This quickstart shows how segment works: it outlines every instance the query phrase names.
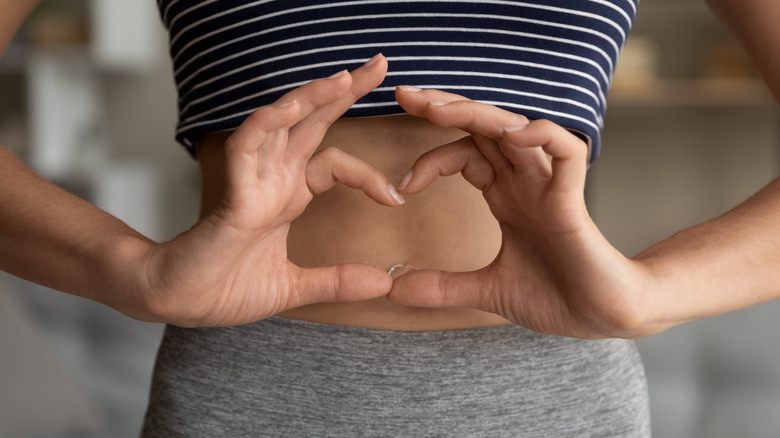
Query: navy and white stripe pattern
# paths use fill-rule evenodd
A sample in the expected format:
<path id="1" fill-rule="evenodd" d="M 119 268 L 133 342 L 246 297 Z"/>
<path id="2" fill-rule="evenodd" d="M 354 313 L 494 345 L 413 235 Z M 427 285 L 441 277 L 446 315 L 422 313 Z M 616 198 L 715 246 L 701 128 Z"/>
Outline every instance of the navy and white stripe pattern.
<path id="1" fill-rule="evenodd" d="M 591 146 L 591 160 L 597 156 L 607 94 L 617 58 L 635 16 L 638 0 L 357 0 L 337 1 L 315 0 L 158 0 L 161 17 L 170 34 L 170 49 L 179 96 L 179 121 L 175 138 L 194 153 L 193 144 L 204 132 L 234 129 L 255 109 L 269 104 L 293 88 L 343 69 L 354 69 L 380 51 L 389 59 L 389 71 L 385 83 L 355 104 L 344 116 L 353 117 L 399 114 L 404 112 L 393 99 L 396 85 L 406 85 L 450 91 L 524 115 L 530 119 L 547 118 L 583 136 Z"/>

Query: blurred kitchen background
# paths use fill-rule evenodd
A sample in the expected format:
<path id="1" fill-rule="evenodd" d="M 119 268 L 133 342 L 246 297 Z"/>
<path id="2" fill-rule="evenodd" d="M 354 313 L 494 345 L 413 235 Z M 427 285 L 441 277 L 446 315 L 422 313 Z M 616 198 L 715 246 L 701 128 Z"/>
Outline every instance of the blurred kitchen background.
<path id="1" fill-rule="evenodd" d="M 98 0 L 44 0 L 0 61 L 0 141 L 51 181 L 107 210 L 156 240 L 168 239 L 189 227 L 196 220 L 198 183 L 197 166 L 173 140 L 176 98 L 166 51 L 167 41 L 152 1 Z M 682 228 L 712 218 L 741 201 L 779 174 L 780 154 L 777 107 L 742 52 L 720 28 L 701 0 L 643 0 L 613 85 L 601 157 L 591 168 L 587 194 L 591 212 L 608 239 L 628 256 Z M 0 272 L 0 437 L 136 437 L 144 412 L 155 352 L 162 332 L 161 325 L 140 323 L 92 302 L 48 290 Z M 649 378 L 654 434 L 656 438 L 780 437 L 780 302 L 774 302 L 672 329 L 639 342 Z"/>

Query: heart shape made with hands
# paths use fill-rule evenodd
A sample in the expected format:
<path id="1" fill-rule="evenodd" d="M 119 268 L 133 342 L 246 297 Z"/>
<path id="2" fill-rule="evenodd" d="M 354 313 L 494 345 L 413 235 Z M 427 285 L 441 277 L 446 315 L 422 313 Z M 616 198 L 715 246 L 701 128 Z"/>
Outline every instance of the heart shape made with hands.
<path id="1" fill-rule="evenodd" d="M 541 120 L 530 123 L 525 117 L 485 104 L 475 102 L 458 95 L 435 90 L 422 90 L 411 87 L 399 87 L 395 98 L 409 114 L 426 119 L 436 125 L 461 129 L 467 135 L 453 142 L 436 147 L 420 156 L 398 186 L 400 196 L 417 194 L 430 187 L 437 178 L 460 173 L 465 180 L 481 191 L 488 206 L 500 225 L 503 236 L 501 248 L 492 263 L 477 271 L 456 273 L 403 264 L 390 267 L 388 272 L 394 280 L 389 299 L 400 304 L 421 307 L 471 307 L 496 313 L 516 321 L 514 306 L 505 307 L 509 295 L 534 283 L 539 291 L 556 290 L 551 269 L 541 255 L 539 236 L 547 232 L 558 233 L 581 225 L 578 221 L 584 208 L 584 181 L 588 149 L 580 139 L 555 124 Z M 314 193 L 330 188 L 338 180 L 353 188 L 360 188 L 371 198 L 386 205 L 391 205 L 372 189 L 387 187 L 386 177 L 361 161 L 337 150 L 326 149 L 314 157 L 307 170 L 307 178 Z M 350 176 L 350 171 L 355 175 L 374 175 L 367 180 Z M 390 198 L 398 199 L 393 191 Z"/>
<path id="2" fill-rule="evenodd" d="M 351 73 L 345 72 L 303 85 L 249 116 L 224 144 L 226 178 L 224 194 L 215 209 L 192 229 L 155 250 L 149 270 L 153 285 L 145 302 L 156 302 L 155 317 L 183 325 L 234 325 L 250 322 L 311 303 L 364 300 L 385 295 L 395 303 L 423 307 L 471 307 L 495 313 L 535 331 L 594 337 L 593 326 L 611 318 L 609 309 L 621 306 L 622 276 L 629 268 L 593 225 L 585 207 L 583 194 L 588 151 L 582 141 L 558 125 L 540 119 L 530 123 L 522 116 L 443 91 L 398 87 L 395 98 L 407 112 L 441 126 L 458 128 L 469 135 L 423 154 L 413 165 L 412 174 L 395 193 L 383 175 L 362 179 L 349 172 L 364 165 L 335 149 L 314 154 L 332 123 L 362 96 L 382 83 L 388 64 L 380 55 Z M 480 190 L 502 232 L 501 248 L 492 264 L 476 271 L 459 273 L 399 267 L 395 280 L 375 266 L 351 264 L 302 269 L 288 259 L 287 239 L 290 222 L 301 215 L 314 196 L 339 182 L 361 190 L 383 205 L 398 205 L 402 196 L 422 192 L 440 176 L 458 173 Z"/>

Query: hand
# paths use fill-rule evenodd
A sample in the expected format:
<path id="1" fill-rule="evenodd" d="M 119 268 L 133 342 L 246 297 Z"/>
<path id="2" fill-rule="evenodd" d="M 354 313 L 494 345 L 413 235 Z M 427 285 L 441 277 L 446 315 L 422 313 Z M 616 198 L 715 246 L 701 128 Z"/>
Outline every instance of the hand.
<path id="1" fill-rule="evenodd" d="M 380 55 L 351 74 L 347 72 L 307 84 L 285 95 L 272 105 L 254 112 L 225 143 L 227 186 L 222 202 L 217 209 L 189 230 L 171 241 L 153 247 L 147 260 L 148 286 L 142 301 L 146 305 L 135 316 L 185 326 L 219 326 L 249 323 L 288 309 L 315 302 L 369 299 L 387 294 L 393 281 L 387 273 L 369 266 L 350 264 L 314 269 L 301 269 L 287 260 L 286 241 L 290 222 L 301 214 L 314 194 L 329 189 L 337 181 L 362 190 L 375 201 L 388 206 L 398 205 L 401 201 L 384 175 L 365 163 L 342 152 L 329 150 L 313 155 L 329 126 L 360 97 L 380 84 L 387 69 L 386 60 Z"/>
<path id="2" fill-rule="evenodd" d="M 583 338 L 630 337 L 647 334 L 660 328 L 647 326 L 641 312 L 646 295 L 643 290 L 648 274 L 640 264 L 623 256 L 607 242 L 588 215 L 583 196 L 587 162 L 587 147 L 582 141 L 561 127 L 544 120 L 529 122 L 524 117 L 455 95 L 433 90 L 422 91 L 401 87 L 396 94 L 397 100 L 409 113 L 426 118 L 439 125 L 457 127 L 471 134 L 458 141 L 435 149 L 418 158 L 410 175 L 398 186 L 403 194 L 421 192 L 438 177 L 459 173 L 481 191 L 502 230 L 502 246 L 495 260 L 481 270 L 463 273 L 421 270 L 405 274 L 395 280 L 389 299 L 400 304 L 425 307 L 471 307 L 499 314 L 513 322 L 538 332 Z"/>

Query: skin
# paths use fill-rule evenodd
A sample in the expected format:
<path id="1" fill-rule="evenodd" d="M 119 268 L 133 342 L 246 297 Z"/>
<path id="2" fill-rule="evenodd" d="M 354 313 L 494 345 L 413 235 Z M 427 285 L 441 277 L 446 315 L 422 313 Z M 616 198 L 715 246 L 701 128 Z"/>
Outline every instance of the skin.
<path id="1" fill-rule="evenodd" d="M 500 231 L 479 192 L 459 177 L 439 181 L 407 201 L 404 205 L 392 208 L 374 202 L 361 193 L 341 184 L 313 199 L 304 212 L 291 223 L 287 243 L 289 259 L 298 266 L 313 267 L 356 261 L 385 271 L 399 263 L 413 266 L 465 271 L 479 268 L 490 262 L 500 245 Z M 362 162 L 373 164 L 386 185 L 401 179 L 418 157 L 438 144 L 462 137 L 465 133 L 458 129 L 438 127 L 423 118 L 404 116 L 400 117 L 335 121 L 323 138 L 316 157 L 329 154 L 349 155 Z M 504 317 L 478 310 L 465 308 L 424 308 L 393 303 L 382 296 L 371 300 L 334 303 L 317 303 L 288 310 L 280 314 L 286 317 L 324 323 L 398 330 L 437 330 L 509 324 Z M 223 144 L 231 134 L 207 135 L 200 144 L 199 161 L 203 177 L 201 212 L 207 216 L 222 202 L 226 176 L 225 167 L 221 164 L 225 151 Z M 387 62 L 381 55 L 371 67 L 352 72 L 353 88 L 363 94 L 381 83 L 387 70 Z"/>
<path id="2" fill-rule="evenodd" d="M 767 266 L 778 262 L 778 239 L 764 234 L 779 219 L 778 182 L 774 182 L 741 206 L 713 221 L 685 230 L 629 260 L 608 243 L 588 215 L 583 196 L 586 168 L 586 150 L 579 140 L 562 128 L 544 120 L 512 126 L 513 115 L 497 108 L 465 100 L 460 96 L 432 91 L 401 92 L 397 98 L 408 112 L 425 116 L 439 124 L 461 126 L 472 135 L 434 150 L 421 157 L 414 166 L 412 179 L 400 192 L 408 195 L 423 190 L 439 176 L 459 173 L 481 191 L 502 229 L 502 246 L 492 264 L 467 274 L 425 269 L 396 278 L 390 298 L 394 302 L 427 307 L 466 306 L 491 311 L 538 332 L 582 338 L 646 336 L 684 322 L 713 315 L 778 296 L 779 275 Z M 545 161 L 542 151 L 553 158 Z"/>
<path id="3" fill-rule="evenodd" d="M 540 332 L 585 338 L 646 336 L 685 322 L 768 301 L 780 295 L 780 233 L 774 232 L 780 219 L 780 184 L 777 180 L 722 217 L 680 232 L 630 259 L 615 250 L 592 223 L 583 200 L 586 151 L 581 141 L 547 121 L 527 122 L 524 117 L 435 90 L 399 89 L 395 97 L 411 116 L 355 121 L 337 119 L 355 100 L 380 83 L 388 66 L 381 56 L 356 71 L 306 85 L 252 115 L 234 134 L 205 136 L 200 159 L 204 184 L 200 222 L 170 242 L 153 243 L 111 216 L 45 182 L 0 147 L 0 269 L 64 291 L 100 301 L 136 318 L 189 326 L 242 324 L 276 314 L 314 321 L 403 330 L 432 330 L 517 323 Z M 780 98 L 780 61 L 770 53 L 780 53 L 780 37 L 774 23 L 780 21 L 780 4 L 769 0 L 710 0 L 710 4 L 752 54 L 775 96 Z M 2 48 L 35 2 L 0 0 Z M 393 280 L 384 270 L 399 263 L 420 267 Z M 389 184 L 397 180 L 407 201 L 402 207 Z"/>
<path id="4" fill-rule="evenodd" d="M 315 193 L 341 180 L 362 189 L 374 202 L 398 206 L 385 177 L 365 170 L 371 167 L 341 155 L 325 154 L 311 157 L 328 127 L 363 92 L 353 88 L 352 75 L 345 72 L 334 77 L 313 82 L 287 94 L 274 105 L 255 112 L 225 144 L 226 188 L 218 206 L 194 226 L 171 241 L 156 244 L 100 210 L 44 181 L 11 156 L 7 150 L 0 148 L 0 173 L 5 178 L 0 194 L 2 233 L 0 237 L 0 268 L 39 283 L 101 302 L 135 318 L 187 326 L 241 325 L 311 302 L 365 299 L 386 294 L 391 288 L 391 277 L 382 270 L 364 265 L 352 264 L 306 269 L 293 265 L 286 257 L 286 238 L 290 222 L 302 212 Z"/>
<path id="5" fill-rule="evenodd" d="M 623 256 L 610 245 L 589 218 L 582 199 L 585 165 L 574 139 L 558 127 L 542 121 L 517 131 L 506 121 L 512 117 L 496 109 L 434 91 L 398 95 L 398 100 L 408 112 L 425 117 L 440 125 L 460 127 L 472 133 L 468 141 L 444 149 L 470 149 L 468 160 L 452 158 L 448 152 L 436 151 L 415 164 L 415 176 L 402 193 L 411 193 L 424 188 L 433 175 L 462 172 L 464 177 L 482 190 L 502 229 L 502 249 L 491 265 L 466 274 L 431 270 L 410 273 L 397 279 L 389 296 L 393 302 L 424 306 L 469 306 L 500 314 L 514 322 L 541 332 L 583 338 L 648 336 L 676 325 L 769 301 L 780 296 L 780 234 L 775 232 L 780 219 L 780 180 L 775 179 L 752 197 L 716 219 L 682 231 L 646 249 L 631 260 Z M 780 100 L 780 61 L 770 53 L 780 53 L 780 32 L 774 24 L 780 20 L 780 3 L 765 0 L 710 0 L 709 5 L 752 55 L 776 99 Z M 553 158 L 551 170 L 519 150 L 540 147 Z M 477 176 L 475 169 L 489 162 L 497 173 L 495 179 Z"/>

